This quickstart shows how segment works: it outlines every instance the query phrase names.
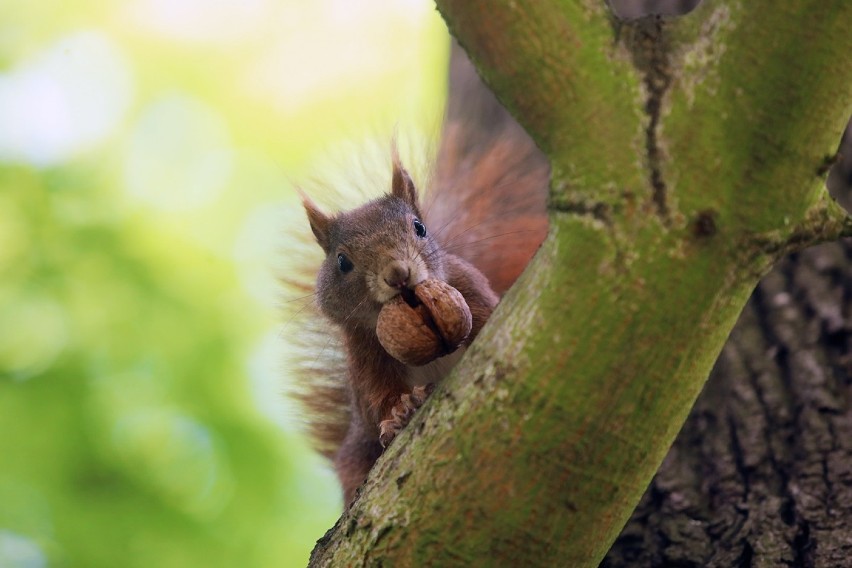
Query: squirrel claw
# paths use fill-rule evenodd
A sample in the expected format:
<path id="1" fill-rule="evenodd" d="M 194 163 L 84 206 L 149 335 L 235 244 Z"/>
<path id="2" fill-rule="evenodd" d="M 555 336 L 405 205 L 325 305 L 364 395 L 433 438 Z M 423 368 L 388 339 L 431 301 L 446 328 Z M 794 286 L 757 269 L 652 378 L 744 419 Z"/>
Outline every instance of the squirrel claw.
<path id="1" fill-rule="evenodd" d="M 414 388 L 410 394 L 404 394 L 400 396 L 400 401 L 390 410 L 391 417 L 380 422 L 379 426 L 380 430 L 379 441 L 383 448 L 387 447 L 397 435 L 409 422 L 417 409 L 420 408 L 435 388 L 434 384 L 431 383 L 424 386 L 418 386 Z"/>

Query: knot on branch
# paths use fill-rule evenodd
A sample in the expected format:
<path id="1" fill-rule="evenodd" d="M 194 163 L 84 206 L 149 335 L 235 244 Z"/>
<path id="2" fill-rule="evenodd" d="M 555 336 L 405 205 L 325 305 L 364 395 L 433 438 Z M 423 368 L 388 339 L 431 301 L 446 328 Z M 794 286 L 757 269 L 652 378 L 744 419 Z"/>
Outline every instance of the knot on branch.
<path id="1" fill-rule="evenodd" d="M 691 224 L 693 235 L 697 238 L 707 238 L 716 234 L 718 230 L 716 218 L 717 218 L 717 212 L 712 209 L 706 209 L 698 212 Z"/>

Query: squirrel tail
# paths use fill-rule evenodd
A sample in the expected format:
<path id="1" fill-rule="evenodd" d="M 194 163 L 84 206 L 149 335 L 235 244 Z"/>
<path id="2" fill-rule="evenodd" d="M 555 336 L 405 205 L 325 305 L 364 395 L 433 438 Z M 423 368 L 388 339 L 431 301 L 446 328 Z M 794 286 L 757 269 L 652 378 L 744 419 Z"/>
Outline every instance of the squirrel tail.
<path id="1" fill-rule="evenodd" d="M 470 262 L 486 276 L 495 292 L 502 295 L 521 273 L 546 236 L 547 228 L 546 202 L 550 172 L 548 161 L 529 136 L 482 82 L 463 50 L 454 42 L 451 53 L 449 94 L 446 118 L 430 192 L 426 195 L 425 218 L 444 249 Z"/>
<path id="2" fill-rule="evenodd" d="M 313 275 L 301 274 L 281 279 L 287 289 L 301 293 L 305 303 L 291 315 L 288 325 L 300 331 L 292 335 L 288 360 L 288 374 L 296 378 L 285 393 L 301 407 L 300 415 L 304 420 L 303 427 L 310 440 L 312 448 L 326 458 L 332 460 L 346 435 L 350 422 L 351 396 L 346 377 L 347 368 L 341 339 L 337 330 L 324 321 L 314 299 Z"/>
<path id="3" fill-rule="evenodd" d="M 526 133 L 514 120 L 477 76 L 475 68 L 455 43 L 452 48 L 448 107 L 431 186 L 424 196 L 424 214 L 427 225 L 445 250 L 463 258 L 482 271 L 497 294 L 502 295 L 520 274 L 546 235 L 547 219 L 545 210 L 549 173 L 547 160 Z M 289 323 L 300 331 L 293 338 L 291 375 L 297 378 L 290 394 L 302 406 L 306 429 L 314 448 L 332 461 L 346 435 L 351 419 L 352 397 L 346 376 L 346 362 L 340 334 L 325 321 L 313 299 L 315 270 L 311 275 L 307 270 L 301 274 L 290 274 L 283 282 L 291 290 L 305 296 L 306 302 Z"/>

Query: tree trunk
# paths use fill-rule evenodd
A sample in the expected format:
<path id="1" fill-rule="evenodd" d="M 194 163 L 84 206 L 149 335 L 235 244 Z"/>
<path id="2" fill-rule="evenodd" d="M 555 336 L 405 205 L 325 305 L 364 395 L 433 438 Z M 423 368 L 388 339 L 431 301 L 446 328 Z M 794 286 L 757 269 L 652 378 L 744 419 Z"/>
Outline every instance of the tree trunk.
<path id="1" fill-rule="evenodd" d="M 851 225 L 824 191 L 825 157 L 833 153 L 848 116 L 852 90 L 845 53 L 852 24 L 852 3 L 799 0 L 770 12 L 770 0 L 707 2 L 681 21 L 650 18 L 629 24 L 615 24 L 601 1 L 443 0 L 437 2 L 451 29 L 495 91 L 551 161 L 550 231 L 541 249 L 452 374 L 374 467 L 360 496 L 315 549 L 311 565 L 536 565 L 597 566 L 626 522 L 685 419 L 750 292 L 774 260 L 784 252 L 849 231 Z M 779 515 L 797 526 L 797 510 Z M 738 436 L 752 433 L 733 424 Z"/>
<path id="2" fill-rule="evenodd" d="M 784 260 L 761 282 L 741 316 L 689 418 L 641 502 L 602 565 L 607 567 L 662 566 L 847 566 L 852 556 L 852 287 L 852 240 L 812 248 Z"/>

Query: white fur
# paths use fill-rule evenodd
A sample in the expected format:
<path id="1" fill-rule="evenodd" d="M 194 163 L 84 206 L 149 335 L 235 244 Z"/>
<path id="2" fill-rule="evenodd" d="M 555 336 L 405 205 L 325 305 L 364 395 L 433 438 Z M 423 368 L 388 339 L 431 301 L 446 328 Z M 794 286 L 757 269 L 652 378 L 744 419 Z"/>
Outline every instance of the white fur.
<path id="1" fill-rule="evenodd" d="M 407 383 L 409 387 L 422 386 L 431 383 L 437 383 L 443 380 L 464 354 L 466 347 L 462 346 L 454 352 L 446 356 L 437 359 L 423 366 L 416 367 L 408 366 L 408 370 Z"/>

